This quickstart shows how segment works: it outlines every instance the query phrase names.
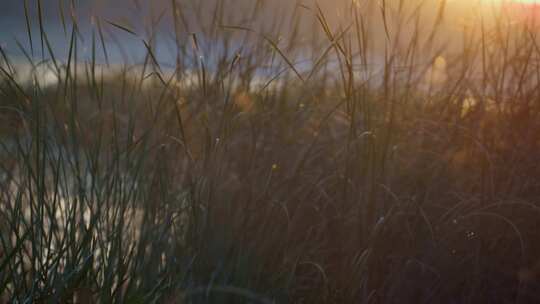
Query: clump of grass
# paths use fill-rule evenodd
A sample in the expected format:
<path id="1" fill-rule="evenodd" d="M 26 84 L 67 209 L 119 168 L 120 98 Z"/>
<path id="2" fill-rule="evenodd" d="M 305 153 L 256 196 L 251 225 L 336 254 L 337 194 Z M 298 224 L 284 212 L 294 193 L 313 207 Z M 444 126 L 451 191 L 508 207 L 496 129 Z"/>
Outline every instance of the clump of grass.
<path id="1" fill-rule="evenodd" d="M 309 303 L 532 302 L 538 300 L 537 222 L 540 210 L 535 200 L 538 194 L 538 81 L 536 29 L 531 24 L 507 25 L 504 13 L 496 16 L 492 25 L 481 21 L 454 33 L 445 32 L 446 2 L 435 5 L 394 1 L 359 5 L 357 0 L 347 4 L 347 14 L 337 23 L 323 5 L 295 4 L 290 11 L 270 12 L 262 0 L 248 5 L 250 16 L 236 16 L 229 1 L 170 1 L 165 12 L 173 27 L 174 69 L 167 69 L 160 59 L 157 46 L 160 18 L 153 19 L 144 36 L 139 29 L 97 15 L 88 58 L 80 55 L 81 36 L 78 19 L 61 17 L 68 39 L 67 58 L 56 57 L 42 20 L 42 6 L 39 0 L 37 21 L 29 14 L 29 2 L 24 1 L 31 50 L 21 49 L 33 71 L 43 65 L 56 80 L 51 86 L 39 81 L 37 72 L 24 84 L 13 60 L 2 48 L 0 88 L 1 116 L 7 118 L 0 141 L 0 299 L 12 302 L 172 302 L 203 303 L 214 302 Z M 98 53 L 109 59 L 111 32 L 140 39 L 145 55 L 141 63 L 99 63 Z M 36 41 L 30 24 L 39 24 L 39 48 Z M 423 18 L 425 12 L 437 12 L 434 19 Z"/>

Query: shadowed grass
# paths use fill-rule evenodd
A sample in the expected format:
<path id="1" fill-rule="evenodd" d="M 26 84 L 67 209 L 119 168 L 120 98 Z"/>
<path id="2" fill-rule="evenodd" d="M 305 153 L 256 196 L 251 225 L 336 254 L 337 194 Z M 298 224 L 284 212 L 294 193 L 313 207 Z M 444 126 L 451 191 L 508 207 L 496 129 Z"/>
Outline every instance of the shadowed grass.
<path id="1" fill-rule="evenodd" d="M 22 2 L 30 48 L 24 64 L 2 49 L 0 64 L 0 160 L 0 300 L 12 302 L 115 303 L 481 303 L 533 303 L 538 300 L 538 233 L 540 178 L 538 147 L 540 143 L 537 28 L 526 23 L 507 23 L 509 16 L 503 11 L 490 22 L 475 19 L 476 25 L 447 32 L 447 3 L 391 1 L 361 5 L 352 0 L 338 22 L 324 5 L 297 4 L 275 12 L 265 1 L 257 1 L 242 9 L 250 13 L 239 17 L 231 1 L 172 1 L 160 17 L 153 17 L 146 32 L 97 15 L 91 37 L 85 37 L 77 19 L 68 20 L 63 2 L 59 4 L 61 24 L 70 35 L 66 59 L 54 55 L 59 46 L 50 44 L 40 2 Z M 139 64 L 111 62 L 113 30 L 138 39 L 145 54 Z M 159 55 L 158 33 L 170 38 L 174 61 L 172 69 Z M 42 55 L 34 60 L 32 27 L 39 23 Z M 39 20 L 33 21 L 29 6 L 39 4 Z M 89 57 L 80 53 L 85 44 L 91 46 Z M 158 26 L 169 19 L 172 31 Z M 133 4 L 141 15 L 149 12 Z"/>

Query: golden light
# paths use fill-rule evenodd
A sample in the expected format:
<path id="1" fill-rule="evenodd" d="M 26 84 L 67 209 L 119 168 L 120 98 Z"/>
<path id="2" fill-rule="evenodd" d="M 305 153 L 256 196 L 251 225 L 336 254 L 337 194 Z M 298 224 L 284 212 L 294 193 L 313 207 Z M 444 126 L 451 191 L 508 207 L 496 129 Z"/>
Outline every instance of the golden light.
<path id="1" fill-rule="evenodd" d="M 479 2 L 483 4 L 487 4 L 506 5 L 521 5 L 526 7 L 531 6 L 535 6 L 540 5 L 540 0 L 480 0 Z"/>
<path id="2" fill-rule="evenodd" d="M 493 3 L 510 4 L 518 4 L 533 5 L 540 4 L 540 0 L 482 0 L 481 2 L 489 3 Z"/>
<path id="3" fill-rule="evenodd" d="M 512 15 L 519 20 L 536 23 L 536 20 L 540 20 L 540 0 L 480 0 L 480 3 L 488 6 L 493 5 L 501 7 L 508 13 Z"/>

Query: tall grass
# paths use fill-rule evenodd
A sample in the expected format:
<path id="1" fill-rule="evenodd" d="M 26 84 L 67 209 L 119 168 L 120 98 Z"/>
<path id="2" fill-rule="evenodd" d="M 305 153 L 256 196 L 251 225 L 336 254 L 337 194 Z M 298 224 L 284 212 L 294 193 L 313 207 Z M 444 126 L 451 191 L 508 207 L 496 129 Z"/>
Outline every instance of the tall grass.
<path id="1" fill-rule="evenodd" d="M 533 303 L 540 300 L 538 277 L 539 165 L 539 43 L 535 23 L 516 23 L 503 10 L 487 22 L 481 17 L 450 33 L 446 2 L 350 1 L 336 22 L 332 10 L 315 3 L 297 3 L 275 12 L 269 2 L 255 1 L 240 9 L 234 1 L 172 1 L 143 29 L 97 15 L 87 38 L 78 18 L 60 1 L 59 15 L 68 41 L 67 46 L 50 45 L 41 0 L 20 3 L 26 17 L 28 48 L 19 43 L 24 64 L 1 48 L 0 114 L 2 118 L 0 145 L 0 299 L 11 302 L 240 303 Z M 145 55 L 141 62 L 111 62 L 114 46 L 122 46 L 121 34 L 139 40 Z M 164 33 L 175 57 L 172 69 L 162 62 L 158 40 Z M 29 77 L 21 77 L 23 66 L 30 67 Z M 86 56 L 81 55 L 82 43 L 90 46 Z M 43 73 L 57 81 L 43 83 Z M 63 46 L 66 58 L 54 55 Z M 159 24 L 170 22 L 169 32 Z"/>

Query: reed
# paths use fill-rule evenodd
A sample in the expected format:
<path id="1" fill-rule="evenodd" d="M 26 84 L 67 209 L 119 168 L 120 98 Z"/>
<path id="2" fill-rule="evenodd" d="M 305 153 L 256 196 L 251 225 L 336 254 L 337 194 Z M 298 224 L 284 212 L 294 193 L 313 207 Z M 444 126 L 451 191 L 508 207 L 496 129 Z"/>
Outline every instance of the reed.
<path id="1" fill-rule="evenodd" d="M 457 29 L 448 19 L 456 16 L 446 1 L 348 1 L 337 20 L 327 3 L 285 3 L 281 6 L 269 1 L 157 1 L 145 28 L 96 15 L 88 36 L 75 13 L 77 3 L 59 1 L 58 13 L 68 44 L 51 45 L 41 0 L 22 2 L 28 42 L 19 42 L 19 57 L 0 47 L 0 300 L 13 303 L 44 302 L 75 303 L 393 303 L 532 303 L 539 300 L 538 233 L 540 181 L 538 146 L 540 139 L 539 43 L 534 22 L 512 23 L 512 12 L 501 11 L 489 19 L 474 18 Z M 134 62 L 127 53 L 120 62 L 113 61 L 114 48 L 121 49 L 123 36 L 139 40 L 144 59 Z M 161 58 L 160 34 L 169 38 L 173 67 Z M 130 4 L 142 16 L 150 13 L 142 5 Z"/>

